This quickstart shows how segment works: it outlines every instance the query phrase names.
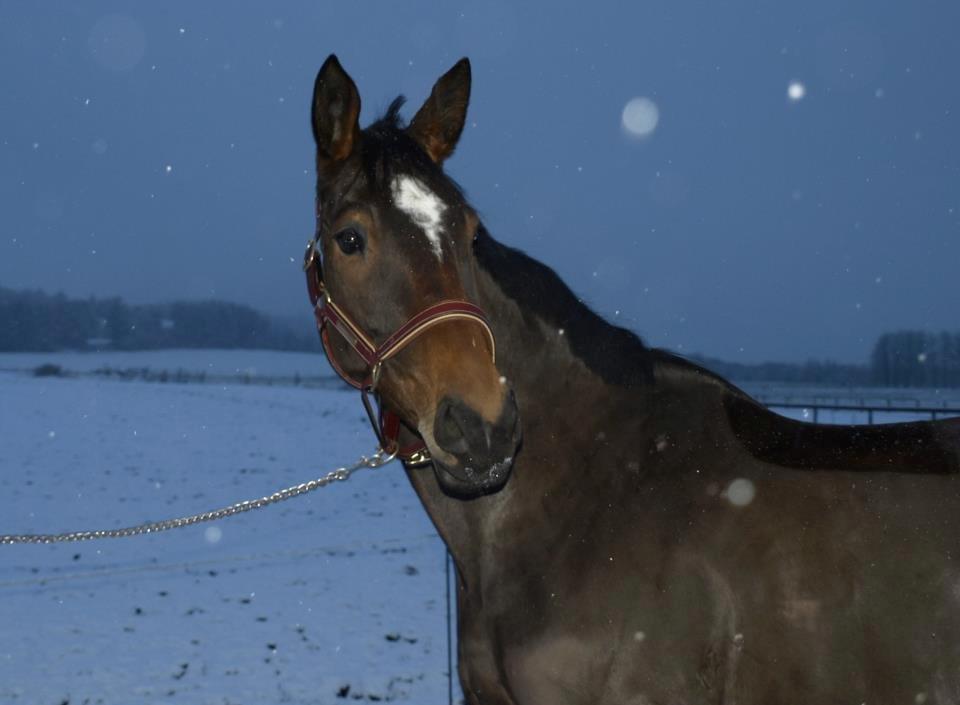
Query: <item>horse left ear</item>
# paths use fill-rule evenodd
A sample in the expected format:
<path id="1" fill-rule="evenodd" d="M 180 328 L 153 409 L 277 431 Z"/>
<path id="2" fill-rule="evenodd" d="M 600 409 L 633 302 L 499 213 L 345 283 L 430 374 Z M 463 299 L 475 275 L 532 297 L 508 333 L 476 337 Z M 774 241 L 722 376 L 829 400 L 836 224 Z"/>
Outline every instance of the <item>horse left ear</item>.
<path id="1" fill-rule="evenodd" d="M 360 99 L 356 86 L 353 81 L 343 68 L 335 55 L 331 54 L 326 60 L 318 73 L 315 83 L 312 105 L 312 127 L 321 163 L 331 164 L 343 161 L 350 155 L 356 144 L 360 131 L 359 125 Z"/>
<path id="2" fill-rule="evenodd" d="M 471 87 L 471 68 L 468 58 L 462 58 L 436 82 L 430 95 L 411 122 L 408 128 L 408 133 L 428 154 L 435 163 L 440 164 L 452 154 L 457 144 L 465 122 Z"/>

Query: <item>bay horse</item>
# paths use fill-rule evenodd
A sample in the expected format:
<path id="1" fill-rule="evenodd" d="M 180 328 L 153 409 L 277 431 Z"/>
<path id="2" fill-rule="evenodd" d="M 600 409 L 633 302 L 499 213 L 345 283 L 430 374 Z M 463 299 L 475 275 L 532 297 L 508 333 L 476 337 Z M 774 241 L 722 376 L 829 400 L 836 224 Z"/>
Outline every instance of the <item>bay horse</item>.
<path id="1" fill-rule="evenodd" d="M 608 704 L 612 705 L 960 703 L 960 419 L 857 427 L 808 424 L 776 415 L 721 378 L 675 355 L 645 346 L 631 331 L 611 325 L 582 304 L 550 268 L 494 239 L 443 167 L 462 135 L 472 76 L 466 58 L 441 77 L 409 125 L 400 119 L 401 97 L 378 120 L 361 130 L 359 91 L 333 55 L 317 74 L 311 110 L 317 168 L 317 230 L 306 264 L 327 354 L 337 371 L 380 402 L 381 416 L 370 415 L 384 441 L 405 448 L 406 473 L 456 563 L 460 678 L 469 705 Z"/>

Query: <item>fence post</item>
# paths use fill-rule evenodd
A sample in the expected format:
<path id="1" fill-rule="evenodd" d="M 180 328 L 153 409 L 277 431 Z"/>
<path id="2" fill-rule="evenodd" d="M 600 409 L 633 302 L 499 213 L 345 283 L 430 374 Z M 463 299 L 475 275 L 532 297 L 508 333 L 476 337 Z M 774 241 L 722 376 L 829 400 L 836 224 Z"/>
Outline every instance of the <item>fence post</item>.
<path id="1" fill-rule="evenodd" d="M 453 676 L 452 671 L 453 667 L 452 650 L 451 587 L 450 583 L 451 577 L 451 557 L 449 551 L 445 548 L 444 555 L 445 567 L 446 605 L 447 652 L 448 686 L 448 705 L 453 705 Z"/>

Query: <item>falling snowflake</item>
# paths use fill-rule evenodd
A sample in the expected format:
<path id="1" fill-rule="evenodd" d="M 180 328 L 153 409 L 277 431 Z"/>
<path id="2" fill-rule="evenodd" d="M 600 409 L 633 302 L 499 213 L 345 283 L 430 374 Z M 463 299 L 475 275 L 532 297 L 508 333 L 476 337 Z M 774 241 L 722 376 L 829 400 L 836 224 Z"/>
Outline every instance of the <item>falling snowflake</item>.
<path id="1" fill-rule="evenodd" d="M 754 483 L 748 479 L 744 478 L 737 478 L 730 483 L 724 494 L 727 500 L 733 505 L 739 507 L 744 507 L 750 504 L 753 500 L 756 494 L 756 489 Z"/>
<path id="2" fill-rule="evenodd" d="M 624 131 L 631 137 L 644 138 L 650 136 L 657 127 L 659 120 L 659 109 L 656 103 L 647 97 L 636 97 L 627 102 L 622 112 L 621 120 Z"/>

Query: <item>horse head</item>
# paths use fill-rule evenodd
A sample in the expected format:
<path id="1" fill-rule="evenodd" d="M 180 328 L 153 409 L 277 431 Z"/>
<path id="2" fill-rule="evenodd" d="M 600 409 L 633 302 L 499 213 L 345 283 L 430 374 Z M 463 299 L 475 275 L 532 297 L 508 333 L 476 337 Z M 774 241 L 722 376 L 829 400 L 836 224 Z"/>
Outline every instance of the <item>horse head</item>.
<path id="1" fill-rule="evenodd" d="M 384 117 L 362 130 L 359 125 L 360 99 L 357 87 L 332 54 L 317 73 L 312 106 L 312 126 L 317 148 L 316 250 L 322 264 L 324 293 L 373 347 L 381 345 L 422 313 L 442 301 L 477 302 L 477 267 L 471 247 L 480 221 L 455 183 L 443 172 L 444 161 L 453 153 L 465 122 L 471 82 L 469 62 L 464 58 L 442 77 L 408 126 L 398 116 L 403 99 L 395 100 Z M 397 415 L 409 432 L 420 436 L 428 449 L 440 486 L 451 495 L 470 496 L 497 491 L 507 481 L 520 441 L 519 411 L 511 386 L 495 366 L 493 336 L 479 318 L 448 316 L 441 325 L 432 325 L 372 372 L 382 407 Z M 332 363 L 347 379 L 369 379 L 371 364 L 350 345 L 349 336 L 330 335 L 326 347 Z"/>

